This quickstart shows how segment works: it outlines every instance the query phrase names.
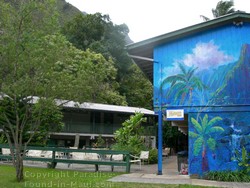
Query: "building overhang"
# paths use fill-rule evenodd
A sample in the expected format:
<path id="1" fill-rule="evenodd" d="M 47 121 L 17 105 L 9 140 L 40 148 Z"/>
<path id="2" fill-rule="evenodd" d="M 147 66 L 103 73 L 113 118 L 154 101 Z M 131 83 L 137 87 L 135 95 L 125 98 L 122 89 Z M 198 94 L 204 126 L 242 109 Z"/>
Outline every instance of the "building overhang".
<path id="1" fill-rule="evenodd" d="M 154 111 L 143 108 L 126 106 L 115 105 L 103 104 L 99 103 L 95 103 L 85 102 L 81 103 L 68 100 L 65 100 L 55 99 L 55 101 L 58 106 L 62 106 L 65 109 L 81 110 L 92 111 L 99 111 L 110 112 L 114 113 L 115 112 L 120 113 L 133 114 L 137 112 L 141 113 L 145 115 L 149 115 L 154 116 L 155 114 L 155 112 Z M 32 103 L 36 103 L 39 99 L 40 98 L 36 96 L 32 96 Z"/>

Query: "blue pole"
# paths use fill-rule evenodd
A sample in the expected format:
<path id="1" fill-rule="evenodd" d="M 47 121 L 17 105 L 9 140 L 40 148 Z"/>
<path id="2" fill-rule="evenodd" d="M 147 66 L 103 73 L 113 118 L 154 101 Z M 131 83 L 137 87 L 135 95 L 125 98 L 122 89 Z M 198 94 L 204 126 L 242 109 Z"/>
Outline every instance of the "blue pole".
<path id="1" fill-rule="evenodd" d="M 158 173 L 156 174 L 161 175 L 162 175 L 162 113 L 161 106 L 158 112 Z"/>

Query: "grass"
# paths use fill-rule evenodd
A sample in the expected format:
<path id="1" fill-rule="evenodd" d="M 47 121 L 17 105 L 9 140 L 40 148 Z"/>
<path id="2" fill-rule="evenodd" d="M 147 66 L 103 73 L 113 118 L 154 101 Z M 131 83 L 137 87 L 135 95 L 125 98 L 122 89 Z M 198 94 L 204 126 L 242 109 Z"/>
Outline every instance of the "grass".
<path id="1" fill-rule="evenodd" d="M 245 171 L 212 171 L 210 172 L 209 172 L 205 175 L 205 179 L 219 181 L 236 182 L 250 182 L 250 178 L 249 174 Z"/>
<path id="2" fill-rule="evenodd" d="M 107 188 L 134 188 L 132 187 L 141 188 L 200 188 L 204 188 L 203 186 L 183 185 L 172 185 L 154 184 L 132 183 L 114 183 L 107 180 L 111 178 L 123 174 L 116 172 L 83 172 L 71 170 L 67 170 L 51 169 L 42 168 L 24 167 L 24 173 L 25 181 L 18 183 L 15 178 L 15 170 L 12 166 L 6 165 L 0 165 L 0 182 L 1 188 L 14 188 L 12 187 L 19 188 L 40 187 L 71 188 L 77 187 L 100 188 L 100 187 Z"/>

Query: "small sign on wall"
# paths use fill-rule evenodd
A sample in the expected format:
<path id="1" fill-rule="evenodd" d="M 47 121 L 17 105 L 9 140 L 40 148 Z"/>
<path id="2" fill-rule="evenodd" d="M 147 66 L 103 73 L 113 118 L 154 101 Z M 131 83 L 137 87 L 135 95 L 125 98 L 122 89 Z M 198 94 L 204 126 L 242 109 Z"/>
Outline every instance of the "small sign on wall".
<path id="1" fill-rule="evenodd" d="M 175 120 L 177 121 L 184 120 L 184 109 L 167 109 L 166 112 L 166 120 L 171 121 L 175 121 Z"/>

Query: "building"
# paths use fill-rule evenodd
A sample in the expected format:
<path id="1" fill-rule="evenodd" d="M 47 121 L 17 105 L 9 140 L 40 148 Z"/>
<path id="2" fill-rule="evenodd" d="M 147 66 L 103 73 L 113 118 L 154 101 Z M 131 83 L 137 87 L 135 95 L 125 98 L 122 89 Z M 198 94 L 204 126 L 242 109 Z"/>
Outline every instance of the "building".
<path id="1" fill-rule="evenodd" d="M 250 14 L 238 11 L 234 13 L 172 32 L 126 46 L 129 54 L 152 82 L 154 86 L 154 109 L 159 115 L 158 138 L 159 156 L 161 156 L 162 137 L 161 128 L 161 120 L 171 120 L 172 125 L 179 126 L 180 130 L 188 134 L 188 168 L 189 175 L 194 174 L 202 174 L 209 171 L 235 170 L 239 168 L 238 163 L 235 159 L 237 152 L 241 153 L 243 146 L 250 153 L 250 38 Z M 158 170 L 158 174 L 161 174 L 162 166 L 159 159 Z M 177 116 L 171 117 L 166 116 L 166 110 Z"/>
<path id="2" fill-rule="evenodd" d="M 145 141 L 147 145 L 154 148 L 156 144 L 156 133 L 157 127 L 156 125 L 157 117 L 153 111 L 142 108 L 124 106 L 112 105 L 93 103 L 87 103 L 87 102 L 80 104 L 71 101 L 63 104 L 63 121 L 65 125 L 61 132 L 53 133 L 50 134 L 50 144 L 65 147 L 70 147 L 75 146 L 80 148 L 87 147 L 92 147 L 94 143 L 96 143 L 98 137 L 100 136 L 104 139 L 105 143 L 105 147 L 109 147 L 113 144 L 114 140 L 114 132 L 118 129 L 122 127 L 122 123 L 126 120 L 130 118 L 131 115 L 135 114 L 135 112 L 139 112 L 143 113 L 146 118 L 147 116 L 147 122 L 143 123 L 144 128 L 145 132 Z"/>

